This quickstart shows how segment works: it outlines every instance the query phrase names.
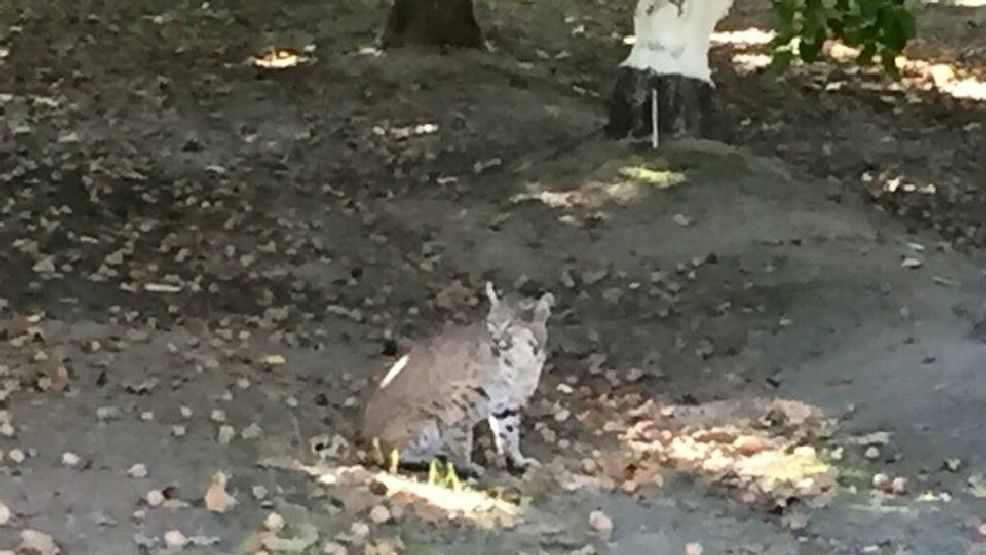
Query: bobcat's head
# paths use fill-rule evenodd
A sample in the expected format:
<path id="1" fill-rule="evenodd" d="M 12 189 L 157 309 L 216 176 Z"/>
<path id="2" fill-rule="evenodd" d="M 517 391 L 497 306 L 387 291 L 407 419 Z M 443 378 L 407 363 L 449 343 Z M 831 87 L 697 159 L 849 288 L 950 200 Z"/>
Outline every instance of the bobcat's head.
<path id="1" fill-rule="evenodd" d="M 495 356 L 508 356 L 512 353 L 520 357 L 542 357 L 547 341 L 546 322 L 550 315 L 554 302 L 554 296 L 548 291 L 537 299 L 512 295 L 502 298 L 498 297 L 491 283 L 486 282 L 486 292 L 490 305 L 486 320 L 486 325 L 493 351 Z"/>

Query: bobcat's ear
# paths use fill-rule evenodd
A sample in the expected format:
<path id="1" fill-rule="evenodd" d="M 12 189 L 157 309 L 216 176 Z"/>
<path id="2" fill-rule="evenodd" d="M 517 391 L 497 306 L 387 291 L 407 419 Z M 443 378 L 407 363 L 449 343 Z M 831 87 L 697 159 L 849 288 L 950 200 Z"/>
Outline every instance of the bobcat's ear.
<path id="1" fill-rule="evenodd" d="M 486 294 L 492 308 L 494 308 L 499 304 L 499 300 L 491 282 L 487 281 L 485 285 L 485 290 Z"/>
<path id="2" fill-rule="evenodd" d="M 535 309 L 535 317 L 537 320 L 546 321 L 551 313 L 551 308 L 555 305 L 555 300 L 553 294 L 549 292 L 545 292 L 538 300 Z"/>

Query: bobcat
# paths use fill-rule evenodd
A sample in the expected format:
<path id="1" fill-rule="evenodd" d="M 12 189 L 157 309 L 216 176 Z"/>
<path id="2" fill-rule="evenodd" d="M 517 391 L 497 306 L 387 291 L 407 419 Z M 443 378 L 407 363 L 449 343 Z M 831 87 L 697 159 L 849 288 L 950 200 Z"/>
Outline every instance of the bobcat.
<path id="1" fill-rule="evenodd" d="M 437 458 L 444 458 L 459 470 L 480 477 L 484 469 L 472 461 L 473 428 L 484 419 L 493 432 L 497 453 L 506 457 L 513 466 L 523 468 L 539 464 L 537 460 L 522 455 L 519 444 L 520 411 L 537 388 L 546 357 L 547 323 L 554 301 L 553 295 L 547 292 L 537 299 L 511 296 L 500 299 L 488 281 L 485 290 L 490 306 L 484 321 L 465 326 L 450 327 L 433 339 L 415 346 L 395 363 L 371 393 L 365 408 L 362 435 L 366 441 L 376 441 L 382 455 L 388 456 L 396 449 L 401 462 L 413 464 L 428 463 Z"/>

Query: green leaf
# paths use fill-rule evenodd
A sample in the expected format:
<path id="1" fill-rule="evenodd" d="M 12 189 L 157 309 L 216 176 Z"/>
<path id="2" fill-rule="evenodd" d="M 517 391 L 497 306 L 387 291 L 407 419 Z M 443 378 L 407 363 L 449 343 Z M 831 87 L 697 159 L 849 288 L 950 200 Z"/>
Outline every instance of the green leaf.
<path id="1" fill-rule="evenodd" d="M 775 37 L 771 44 L 775 55 L 767 69 L 767 73 L 779 74 L 788 69 L 795 57 L 790 45 L 794 39 L 798 39 L 798 56 L 806 62 L 814 61 L 819 57 L 823 44 L 830 36 L 862 50 L 856 62 L 868 65 L 873 63 L 873 58 L 878 55 L 883 66 L 892 76 L 897 74 L 894 58 L 902 52 L 909 41 L 918 36 L 913 11 L 918 0 L 772 0 L 775 24 Z"/>
<path id="2" fill-rule="evenodd" d="M 428 484 L 433 486 L 438 485 L 439 481 L 438 466 L 438 460 L 432 460 L 429 465 L 428 474 Z"/>
<path id="3" fill-rule="evenodd" d="M 799 46 L 799 53 L 802 60 L 809 63 L 815 61 L 820 53 L 828 34 L 824 20 L 821 19 L 821 14 L 816 12 L 809 15 L 806 21 Z"/>
<path id="4" fill-rule="evenodd" d="M 783 73 L 789 68 L 794 57 L 793 53 L 789 48 L 785 50 L 775 50 L 771 61 L 765 69 L 765 73 L 776 77 Z"/>
<path id="5" fill-rule="evenodd" d="M 795 35 L 795 21 L 796 7 L 795 0 L 773 0 L 773 9 L 775 32 L 778 36 L 787 38 L 784 42 L 788 42 Z"/>
<path id="6" fill-rule="evenodd" d="M 861 65 L 872 65 L 872 60 L 875 55 L 877 51 L 877 46 L 872 43 L 863 46 L 859 55 L 857 58 L 857 62 Z"/>
<path id="7" fill-rule="evenodd" d="M 897 8 L 888 13 L 883 29 L 883 41 L 886 46 L 897 52 L 902 51 L 908 41 L 914 38 L 914 34 L 915 27 L 913 14 L 900 8 Z"/>
<path id="8" fill-rule="evenodd" d="M 899 75 L 899 71 L 896 66 L 896 57 L 897 53 L 889 50 L 885 50 L 881 52 L 881 63 L 885 71 L 896 79 Z"/>

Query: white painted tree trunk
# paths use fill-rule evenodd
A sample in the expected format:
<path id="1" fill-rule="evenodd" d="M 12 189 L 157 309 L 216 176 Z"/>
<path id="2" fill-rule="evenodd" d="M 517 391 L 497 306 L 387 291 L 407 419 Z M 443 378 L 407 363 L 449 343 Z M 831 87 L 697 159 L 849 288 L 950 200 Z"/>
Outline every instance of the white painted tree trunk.
<path id="1" fill-rule="evenodd" d="M 679 75 L 712 84 L 708 58 L 711 37 L 716 23 L 726 15 L 732 4 L 732 0 L 639 0 L 634 17 L 634 30 L 636 39 L 630 53 L 621 65 L 640 70 L 652 70 L 658 75 Z"/>
<path id="2" fill-rule="evenodd" d="M 657 143 L 657 135 L 709 135 L 709 128 L 722 128 L 722 122 L 710 121 L 712 80 L 708 57 L 711 39 L 716 23 L 728 13 L 733 0 L 638 0 L 634 20 L 635 40 L 628 56 L 621 64 L 621 70 L 612 101 L 608 131 L 614 137 L 650 138 L 653 145 Z"/>

